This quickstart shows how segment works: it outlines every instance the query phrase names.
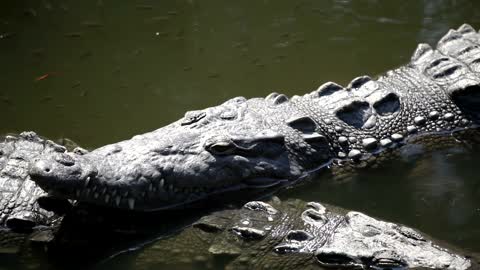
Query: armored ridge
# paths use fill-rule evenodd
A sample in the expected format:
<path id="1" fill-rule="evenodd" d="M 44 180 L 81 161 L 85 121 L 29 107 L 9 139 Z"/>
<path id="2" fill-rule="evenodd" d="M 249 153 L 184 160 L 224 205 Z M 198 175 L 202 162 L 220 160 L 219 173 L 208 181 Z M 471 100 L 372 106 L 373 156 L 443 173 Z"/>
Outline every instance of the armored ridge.
<path id="1" fill-rule="evenodd" d="M 152 132 L 136 136 L 129 140 L 105 146 L 86 154 L 58 153 L 44 156 L 30 168 L 31 179 L 54 196 L 112 207 L 148 211 L 175 207 L 227 192 L 247 193 L 291 184 L 338 160 L 355 162 L 366 161 L 379 154 L 400 147 L 409 139 L 432 134 L 445 134 L 477 127 L 480 120 L 480 35 L 470 25 L 463 25 L 457 30 L 452 30 L 439 41 L 435 50 L 425 44 L 420 44 L 414 53 L 410 63 L 387 73 L 376 80 L 363 76 L 356 78 L 346 88 L 331 82 L 323 85 L 317 90 L 303 96 L 295 96 L 290 99 L 283 94 L 273 93 L 265 98 L 234 98 L 219 106 L 186 113 L 182 119 Z"/>
<path id="2" fill-rule="evenodd" d="M 206 216 L 171 239 L 160 240 L 140 253 L 135 268 L 144 269 L 163 266 L 168 268 L 169 264 L 177 266 L 181 263 L 212 267 L 217 257 L 229 258 L 226 269 L 402 269 L 477 269 L 478 263 L 440 247 L 417 231 L 401 225 L 385 222 L 360 213 L 322 205 L 317 202 L 306 203 L 298 200 L 291 200 L 283 202 L 275 199 L 269 203 L 253 201 L 248 203 L 241 209 L 223 210 Z"/>

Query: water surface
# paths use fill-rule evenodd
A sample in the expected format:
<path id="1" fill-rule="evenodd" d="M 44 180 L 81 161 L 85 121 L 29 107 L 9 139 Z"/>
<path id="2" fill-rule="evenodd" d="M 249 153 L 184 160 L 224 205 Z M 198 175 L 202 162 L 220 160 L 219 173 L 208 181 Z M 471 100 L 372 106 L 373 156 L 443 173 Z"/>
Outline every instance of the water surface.
<path id="1" fill-rule="evenodd" d="M 366 74 L 373 76 L 407 62 L 417 44 L 423 42 L 434 44 L 446 31 L 467 22 L 480 29 L 480 2 L 472 0 L 404 1 L 315 1 L 311 0 L 299 1 L 193 1 L 138 1 L 84 0 L 80 1 L 25 0 L 4 2 L 0 11 L 0 114 L 3 118 L 0 133 L 33 130 L 49 138 L 67 137 L 90 149 L 152 130 L 182 117 L 185 111 L 216 105 L 234 96 L 257 97 L 276 91 L 290 95 L 307 93 L 327 81 L 334 81 L 346 85 L 354 77 Z M 406 172 L 402 166 L 372 172 L 343 184 L 315 182 L 283 192 L 280 196 L 319 200 L 412 226 L 436 237 L 473 252 L 480 252 L 480 188 L 478 184 L 478 155 L 473 153 L 446 158 L 443 152 L 421 160 Z M 132 267 L 136 252 L 110 259 L 107 264 L 118 269 Z M 13 258 L 6 268 L 18 268 L 17 259 Z"/>

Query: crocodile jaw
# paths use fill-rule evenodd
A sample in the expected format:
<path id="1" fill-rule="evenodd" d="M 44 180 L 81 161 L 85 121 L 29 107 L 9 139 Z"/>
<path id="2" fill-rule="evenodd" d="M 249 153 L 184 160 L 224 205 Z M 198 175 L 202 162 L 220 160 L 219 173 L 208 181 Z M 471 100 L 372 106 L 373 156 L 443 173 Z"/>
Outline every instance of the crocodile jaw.
<path id="1" fill-rule="evenodd" d="M 210 166 L 205 166 L 206 170 L 194 175 L 188 174 L 189 170 L 180 170 L 185 168 L 177 165 L 173 169 L 166 165 L 161 169 L 153 169 L 148 166 L 143 168 L 126 166 L 121 168 L 115 167 L 106 167 L 101 164 L 96 156 L 83 156 L 71 153 L 62 153 L 43 157 L 32 164 L 29 170 L 29 174 L 36 183 L 54 197 L 77 200 L 83 202 L 102 206 L 141 211 L 152 211 L 178 207 L 224 193 L 236 193 L 241 190 L 253 190 L 258 193 L 259 189 L 265 190 L 274 189 L 287 183 L 288 179 L 277 177 L 260 177 L 253 174 L 245 179 L 232 173 L 235 169 L 224 168 L 222 172 L 210 170 Z M 244 169 L 243 174 L 252 174 Z M 175 163 L 183 163 L 179 161 Z"/>

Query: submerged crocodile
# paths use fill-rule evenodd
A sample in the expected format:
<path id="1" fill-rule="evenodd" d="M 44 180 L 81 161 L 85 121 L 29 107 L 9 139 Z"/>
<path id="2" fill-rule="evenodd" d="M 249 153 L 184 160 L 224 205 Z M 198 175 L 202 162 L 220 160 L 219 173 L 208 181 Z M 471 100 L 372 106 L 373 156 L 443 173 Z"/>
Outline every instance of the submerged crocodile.
<path id="1" fill-rule="evenodd" d="M 308 203 L 298 200 L 281 201 L 275 197 L 270 202 L 252 201 L 247 203 L 242 207 L 195 214 L 180 211 L 154 212 L 116 211 L 98 208 L 87 213 L 89 222 L 82 221 L 79 213 L 86 210 L 68 212 L 55 232 L 53 239 L 44 243 L 45 251 L 54 261 L 40 263 L 44 266 L 63 268 L 65 263 L 71 267 L 72 262 L 82 268 L 93 264 L 122 250 L 143 247 L 137 254 L 132 266 L 136 269 L 149 269 L 160 266 L 196 265 L 200 268 L 210 268 L 215 264 L 216 268 L 237 269 L 413 269 L 435 269 L 468 270 L 478 269 L 478 259 L 454 248 L 448 247 L 409 227 L 379 220 L 361 213 L 313 202 Z M 25 261 L 34 263 L 39 259 L 27 254 Z M 103 268 L 108 268 L 108 261 Z"/>
<path id="2" fill-rule="evenodd" d="M 426 44 L 420 44 L 408 64 L 390 71 L 375 80 L 367 76 L 356 77 L 346 88 L 329 81 L 311 93 L 290 98 L 282 94 L 273 93 L 264 98 L 234 98 L 218 106 L 186 113 L 182 119 L 152 132 L 136 136 L 131 139 L 102 147 L 85 154 L 59 153 L 44 155 L 30 168 L 30 174 L 36 183 L 54 196 L 111 207 L 147 211 L 176 207 L 221 194 L 246 194 L 265 191 L 294 183 L 328 167 L 334 169 L 340 163 L 368 162 L 401 146 L 411 139 L 431 135 L 445 135 L 477 127 L 480 120 L 480 34 L 466 24 L 455 30 L 451 30 L 439 41 L 435 50 Z"/>
<path id="3" fill-rule="evenodd" d="M 229 269 L 354 269 L 478 269 L 478 262 L 451 252 L 439 246 L 429 238 L 410 228 L 400 225 L 381 221 L 361 213 L 323 205 L 316 202 L 307 203 L 297 200 L 280 201 L 275 199 L 268 203 L 257 201 L 249 202 L 239 209 L 218 211 L 204 217 L 174 237 L 160 240 L 140 252 L 136 260 L 135 269 L 150 269 L 154 267 L 183 264 L 193 264 L 212 267 L 217 263 L 221 269 L 225 263 Z"/>

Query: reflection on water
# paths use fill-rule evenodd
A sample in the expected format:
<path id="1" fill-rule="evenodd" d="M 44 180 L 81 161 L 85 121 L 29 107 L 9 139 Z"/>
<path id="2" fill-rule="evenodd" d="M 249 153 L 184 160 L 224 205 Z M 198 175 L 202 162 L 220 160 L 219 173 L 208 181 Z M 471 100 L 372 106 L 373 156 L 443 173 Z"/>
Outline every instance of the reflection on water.
<path id="1" fill-rule="evenodd" d="M 216 1 L 134 1 L 88 0 L 82 1 L 24 0 L 4 2 L 0 11 L 0 113 L 3 117 L 0 133 L 30 130 L 51 138 L 68 137 L 87 147 L 94 147 L 128 138 L 135 134 L 152 130 L 181 117 L 185 111 L 215 105 L 231 97 L 242 95 L 247 97 L 264 96 L 274 90 L 290 95 L 308 92 L 330 79 L 346 85 L 353 77 L 364 74 L 375 75 L 407 62 L 417 43 L 428 42 L 432 44 L 450 28 L 466 22 L 480 28 L 480 2 L 464 0 L 452 1 L 381 1 L 375 0 L 353 1 Z M 416 227 L 434 236 L 475 252 L 480 252 L 480 216 L 477 156 L 473 154 L 447 156 L 440 152 L 430 158 L 418 161 L 412 169 L 404 170 L 404 166 L 389 166 L 389 170 L 374 170 L 345 184 L 313 183 L 284 192 L 282 196 L 320 200 L 348 208 L 365 211 L 369 214 Z M 110 261 L 116 268 L 124 268 L 132 258 L 127 255 Z M 14 259 L 8 259 L 9 268 L 16 268 Z"/>

